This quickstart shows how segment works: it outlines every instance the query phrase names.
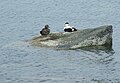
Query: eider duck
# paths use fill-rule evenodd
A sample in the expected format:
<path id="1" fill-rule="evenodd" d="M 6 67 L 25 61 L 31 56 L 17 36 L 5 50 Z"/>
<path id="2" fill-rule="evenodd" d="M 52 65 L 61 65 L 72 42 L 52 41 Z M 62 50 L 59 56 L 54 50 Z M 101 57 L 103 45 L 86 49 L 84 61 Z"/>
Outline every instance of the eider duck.
<path id="1" fill-rule="evenodd" d="M 70 32 L 77 31 L 77 29 L 73 27 L 70 26 L 68 22 L 67 21 L 64 25 L 64 31 L 66 32 Z"/>
<path id="2" fill-rule="evenodd" d="M 41 35 L 45 35 L 44 36 L 49 34 L 50 32 L 49 25 L 45 25 L 44 27 L 40 32 Z"/>

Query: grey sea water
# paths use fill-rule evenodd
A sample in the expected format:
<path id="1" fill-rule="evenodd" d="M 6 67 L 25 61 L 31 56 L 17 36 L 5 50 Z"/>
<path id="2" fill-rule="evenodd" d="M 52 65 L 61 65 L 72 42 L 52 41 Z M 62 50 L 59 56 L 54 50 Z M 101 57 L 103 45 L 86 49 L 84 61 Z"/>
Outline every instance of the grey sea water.
<path id="1" fill-rule="evenodd" d="M 120 26 L 120 0 L 0 0 L 0 83 L 120 83 Z M 113 25 L 113 44 L 112 49 L 108 50 L 108 49 L 87 49 L 65 50 L 58 50 L 51 48 L 47 48 L 33 47 L 25 41 L 30 39 L 34 36 L 39 35 L 39 31 L 45 24 L 49 24 L 52 32 L 63 32 L 63 25 L 66 21 L 79 29 L 92 28 L 103 25 L 109 25 L 109 24 Z"/>

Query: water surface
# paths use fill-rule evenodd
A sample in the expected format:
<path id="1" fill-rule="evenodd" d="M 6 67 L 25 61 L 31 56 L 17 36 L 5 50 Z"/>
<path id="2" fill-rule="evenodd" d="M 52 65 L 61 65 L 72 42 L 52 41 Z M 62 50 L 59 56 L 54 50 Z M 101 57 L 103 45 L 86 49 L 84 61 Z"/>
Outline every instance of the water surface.
<path id="1" fill-rule="evenodd" d="M 3 83 L 120 83 L 120 42 L 119 36 L 120 34 L 120 10 L 119 12 L 120 6 L 120 1 L 118 0 L 109 1 L 109 0 L 72 0 L 16 0 L 1 0 L 0 3 L 0 82 Z M 63 32 L 63 25 L 67 20 L 71 24 L 79 29 L 92 28 L 103 25 L 107 25 L 109 24 L 113 25 L 113 44 L 112 49 L 87 49 L 65 50 L 57 50 L 53 48 L 48 48 L 32 47 L 26 40 L 30 39 L 34 36 L 39 34 L 39 30 L 46 24 L 49 24 L 52 32 Z"/>

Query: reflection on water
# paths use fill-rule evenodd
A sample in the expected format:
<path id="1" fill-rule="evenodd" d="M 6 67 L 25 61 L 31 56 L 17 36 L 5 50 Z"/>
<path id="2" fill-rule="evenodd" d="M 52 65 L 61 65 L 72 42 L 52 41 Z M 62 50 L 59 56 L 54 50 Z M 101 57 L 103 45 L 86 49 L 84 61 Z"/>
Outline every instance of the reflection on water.
<path id="1" fill-rule="evenodd" d="M 112 47 L 98 46 L 95 46 L 91 47 L 85 47 L 80 49 L 82 50 L 94 53 L 94 55 L 92 55 L 92 58 L 94 57 L 95 60 L 98 60 L 96 61 L 104 64 L 108 64 L 114 60 L 114 56 L 113 56 L 115 52 L 114 51 L 112 48 Z M 88 57 L 88 58 L 92 60 L 91 58 Z"/>
<path id="2" fill-rule="evenodd" d="M 94 46 L 90 47 L 85 47 L 80 49 L 92 52 L 96 52 L 95 53 L 98 51 L 103 51 L 107 53 L 114 51 L 112 48 L 112 46 L 108 47 L 110 46 L 106 47 L 108 46 Z"/>

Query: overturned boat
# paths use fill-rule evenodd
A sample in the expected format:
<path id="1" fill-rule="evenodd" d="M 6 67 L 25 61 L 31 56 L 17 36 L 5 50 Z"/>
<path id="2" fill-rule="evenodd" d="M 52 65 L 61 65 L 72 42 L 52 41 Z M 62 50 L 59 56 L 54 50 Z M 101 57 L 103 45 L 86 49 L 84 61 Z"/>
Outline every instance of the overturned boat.
<path id="1" fill-rule="evenodd" d="M 43 47 L 41 46 L 48 47 L 54 47 L 62 49 L 74 49 L 86 47 L 99 46 L 112 47 L 112 34 L 113 32 L 112 25 L 104 25 L 106 26 L 101 26 L 99 27 L 86 29 L 80 30 L 73 32 L 66 32 L 50 33 L 49 35 L 45 36 L 40 36 L 34 37 L 30 40 L 30 44 L 34 46 L 36 46 Z"/>

